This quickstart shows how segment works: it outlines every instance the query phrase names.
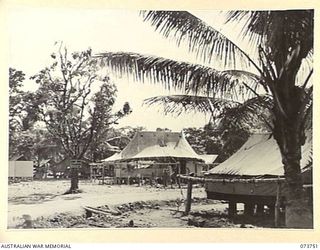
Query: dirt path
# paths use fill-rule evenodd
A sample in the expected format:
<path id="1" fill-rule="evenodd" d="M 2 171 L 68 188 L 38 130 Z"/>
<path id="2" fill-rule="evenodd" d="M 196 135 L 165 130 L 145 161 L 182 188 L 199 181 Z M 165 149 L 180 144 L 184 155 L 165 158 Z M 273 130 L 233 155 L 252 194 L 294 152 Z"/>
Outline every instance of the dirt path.
<path id="1" fill-rule="evenodd" d="M 58 213 L 72 212 L 75 215 L 83 213 L 83 206 L 90 206 L 95 207 L 105 205 L 114 205 L 138 201 L 163 200 L 170 200 L 186 198 L 186 189 L 169 189 L 146 187 L 139 187 L 123 185 L 119 186 L 100 185 L 86 181 L 80 182 L 80 189 L 82 189 L 83 193 L 68 195 L 62 195 L 69 187 L 69 181 L 34 181 L 25 183 L 17 183 L 9 186 L 8 199 L 8 227 L 12 228 L 20 222 L 23 215 L 30 215 L 31 218 L 46 217 Z M 205 194 L 204 188 L 194 188 L 193 193 L 193 197 L 204 198 Z"/>

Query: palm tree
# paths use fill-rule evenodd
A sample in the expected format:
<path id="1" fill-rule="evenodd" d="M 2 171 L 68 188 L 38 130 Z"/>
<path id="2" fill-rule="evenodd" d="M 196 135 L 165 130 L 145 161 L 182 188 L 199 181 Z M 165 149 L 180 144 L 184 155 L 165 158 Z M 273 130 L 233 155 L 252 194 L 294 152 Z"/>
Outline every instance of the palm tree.
<path id="1" fill-rule="evenodd" d="M 249 107 L 248 103 L 257 103 L 270 112 L 271 116 L 270 128 L 281 152 L 286 182 L 288 188 L 287 221 L 287 227 L 299 227 L 296 217 L 305 220 L 301 205 L 304 201 L 300 166 L 301 148 L 305 141 L 305 128 L 307 117 L 312 113 L 312 98 L 313 88 L 310 80 L 313 73 L 312 63 L 313 53 L 313 10 L 288 10 L 286 11 L 229 11 L 226 16 L 226 22 L 240 22 L 244 24 L 240 32 L 241 36 L 248 39 L 250 45 L 255 48 L 257 58 L 246 52 L 220 32 L 207 24 L 189 12 L 181 11 L 143 11 L 142 15 L 145 22 L 149 22 L 160 33 L 165 37 L 175 39 L 178 46 L 188 45 L 190 53 L 194 53 L 206 64 L 213 65 L 218 61 L 222 63 L 226 70 L 222 71 L 210 66 L 180 62 L 155 56 L 148 56 L 135 53 L 101 53 L 96 56 L 103 66 L 108 66 L 118 73 L 133 76 L 136 80 L 143 81 L 147 80 L 164 84 L 168 88 L 182 89 L 188 95 L 210 97 L 211 101 L 201 99 L 208 103 L 201 107 L 212 113 L 216 112 L 223 103 L 228 106 Z M 244 104 L 235 105 L 236 101 Z"/>

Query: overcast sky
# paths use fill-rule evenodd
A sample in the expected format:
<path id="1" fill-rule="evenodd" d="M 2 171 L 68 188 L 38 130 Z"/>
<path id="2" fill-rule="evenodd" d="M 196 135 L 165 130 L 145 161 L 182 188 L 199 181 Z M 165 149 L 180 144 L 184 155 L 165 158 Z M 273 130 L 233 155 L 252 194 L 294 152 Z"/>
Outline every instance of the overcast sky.
<path id="1" fill-rule="evenodd" d="M 29 77 L 50 63 L 50 55 L 54 50 L 54 41 L 63 41 L 70 51 L 84 50 L 89 47 L 93 48 L 93 53 L 108 51 L 127 51 L 159 56 L 184 61 L 197 62 L 196 58 L 189 54 L 186 47 L 177 48 L 174 42 L 163 38 L 153 30 L 149 23 L 144 23 L 138 12 L 129 10 L 84 10 L 15 7 L 9 10 L 9 31 L 10 37 L 9 66 L 24 71 Z M 208 121 L 209 116 L 196 113 L 175 117 L 171 115 L 166 116 L 161 113 L 161 108 L 141 106 L 143 99 L 158 95 L 175 94 L 166 90 L 160 85 L 151 85 L 139 83 L 127 82 L 129 80 L 113 78 L 118 89 L 116 109 L 121 107 L 125 101 L 129 102 L 133 110 L 131 115 L 121 120 L 119 126 L 144 126 L 149 130 L 153 130 L 159 127 L 166 127 L 174 131 L 178 131 L 185 127 L 197 127 L 205 125 Z M 213 18 L 215 13 L 197 11 L 196 14 L 209 22 L 213 22 L 219 25 L 219 20 Z M 35 89 L 37 85 L 28 79 L 25 83 L 27 89 Z"/>

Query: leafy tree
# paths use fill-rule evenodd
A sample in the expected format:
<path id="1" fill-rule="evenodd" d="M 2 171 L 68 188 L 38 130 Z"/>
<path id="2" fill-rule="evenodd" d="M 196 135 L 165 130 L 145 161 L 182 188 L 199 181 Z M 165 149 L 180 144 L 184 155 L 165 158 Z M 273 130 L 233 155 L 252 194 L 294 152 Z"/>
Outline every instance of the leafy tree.
<path id="1" fill-rule="evenodd" d="M 133 75 L 137 80 L 147 80 L 184 90 L 186 94 L 200 95 L 204 94 L 209 97 L 226 99 L 231 98 L 235 100 L 242 99 L 246 102 L 255 102 L 270 112 L 271 120 L 268 124 L 279 147 L 281 153 L 287 187 L 289 191 L 287 198 L 287 227 L 299 227 L 309 213 L 303 205 L 305 205 L 300 164 L 301 154 L 301 147 L 305 141 L 305 128 L 312 109 L 312 98 L 313 88 L 310 82 L 312 74 L 313 40 L 314 10 L 288 10 L 286 11 L 232 11 L 227 13 L 227 22 L 244 23 L 244 27 L 239 30 L 242 37 L 247 38 L 252 47 L 257 48 L 255 55 L 250 55 L 219 31 L 209 26 L 197 17 L 186 11 L 143 11 L 144 21 L 149 22 L 160 33 L 177 41 L 177 45 L 188 44 L 190 52 L 194 52 L 205 62 L 211 64 L 217 61 L 221 62 L 226 70 L 218 70 L 213 67 L 187 63 L 153 56 L 147 56 L 134 53 L 102 53 L 96 56 L 101 59 L 102 66 L 107 65 L 119 73 Z"/>
<path id="2" fill-rule="evenodd" d="M 36 110 L 33 105 L 35 105 L 33 98 L 33 94 L 22 90 L 24 79 L 25 81 L 25 74 L 21 71 L 13 68 L 9 68 L 9 158 L 15 155 L 23 154 L 26 158 L 30 159 L 34 159 L 34 152 L 32 149 L 33 144 L 36 142 L 36 137 L 32 134 L 37 132 L 36 128 L 34 131 L 33 126 L 38 119 L 37 115 Z"/>
<path id="3" fill-rule="evenodd" d="M 20 116 L 21 118 L 21 113 L 23 109 L 22 98 L 23 100 L 23 92 L 21 89 L 22 85 L 23 87 L 23 82 L 25 79 L 25 74 L 21 71 L 11 68 L 9 68 L 9 137 L 11 138 L 13 135 L 13 133 L 21 129 L 22 126 Z"/>
<path id="4" fill-rule="evenodd" d="M 221 150 L 222 144 L 220 139 L 215 130 L 210 128 L 210 126 L 206 126 L 202 128 L 195 128 L 193 127 L 184 129 L 184 133 L 187 140 L 194 150 L 199 154 L 219 154 Z"/>
<path id="5" fill-rule="evenodd" d="M 99 71 L 96 65 L 96 61 L 91 58 L 91 49 L 81 52 L 68 53 L 67 48 L 60 45 L 57 51 L 51 55 L 53 63 L 31 78 L 39 84 L 39 88 L 35 94 L 35 99 L 38 104 L 38 111 L 41 121 L 45 123 L 47 129 L 52 136 L 59 140 L 65 154 L 69 159 L 76 160 L 83 160 L 90 149 L 93 150 L 97 147 L 112 124 L 116 123 L 120 118 L 131 112 L 130 107 L 128 103 L 125 104 L 122 110 L 116 113 L 112 113 L 112 108 L 115 101 L 116 88 L 108 76 Z M 78 168 L 72 166 L 71 171 L 71 186 L 69 192 L 77 192 L 78 188 Z M 100 86 L 100 90 L 93 94 L 93 85 Z"/>

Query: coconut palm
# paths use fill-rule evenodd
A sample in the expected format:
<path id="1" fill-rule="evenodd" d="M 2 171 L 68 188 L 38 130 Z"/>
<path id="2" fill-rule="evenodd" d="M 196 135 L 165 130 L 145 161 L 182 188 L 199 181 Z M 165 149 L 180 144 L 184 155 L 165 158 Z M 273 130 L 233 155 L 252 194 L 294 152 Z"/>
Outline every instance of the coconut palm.
<path id="1" fill-rule="evenodd" d="M 103 53 L 96 55 L 102 66 L 109 66 L 117 73 L 129 75 L 140 81 L 158 82 L 169 88 L 181 89 L 188 95 L 210 97 L 211 101 L 201 99 L 208 104 L 203 103 L 202 109 L 215 113 L 223 104 L 232 107 L 249 107 L 248 103 L 257 103 L 267 108 L 271 115 L 272 119 L 269 125 L 281 152 L 285 175 L 286 183 L 288 187 L 287 222 L 287 227 L 300 227 L 294 221 L 308 213 L 301 212 L 303 201 L 303 191 L 300 166 L 301 148 L 305 140 L 305 129 L 306 121 L 312 110 L 312 98 L 313 88 L 311 82 L 313 71 L 312 67 L 313 49 L 313 10 L 290 10 L 286 11 L 231 11 L 226 14 L 226 23 L 244 23 L 240 35 L 248 40 L 256 56 L 251 55 L 219 31 L 208 25 L 200 19 L 189 12 L 181 11 L 142 11 L 143 20 L 149 23 L 166 38 L 174 38 L 178 46 L 188 45 L 190 53 L 194 53 L 206 64 L 192 64 L 154 56 L 142 55 L 135 53 Z M 220 61 L 225 70 L 217 70 L 217 66 L 204 66 L 215 65 Z M 235 101 L 243 104 L 236 106 Z M 187 101 L 180 99 L 183 103 Z"/>

